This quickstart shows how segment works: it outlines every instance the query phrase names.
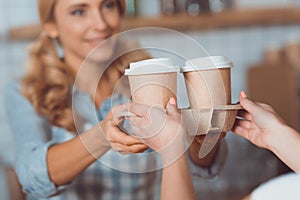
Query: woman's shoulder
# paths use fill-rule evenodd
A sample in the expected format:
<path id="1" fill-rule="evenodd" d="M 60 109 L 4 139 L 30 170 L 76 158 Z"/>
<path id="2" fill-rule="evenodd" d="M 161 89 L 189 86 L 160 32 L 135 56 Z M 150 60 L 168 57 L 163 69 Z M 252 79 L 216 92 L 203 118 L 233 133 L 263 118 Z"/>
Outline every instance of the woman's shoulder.
<path id="1" fill-rule="evenodd" d="M 20 80 L 13 80 L 15 81 L 8 82 L 5 86 L 4 97 L 4 101 L 6 113 L 9 119 L 20 119 L 18 120 L 13 120 L 15 121 L 19 121 L 21 124 L 21 121 L 26 120 L 37 120 L 37 122 L 41 122 L 42 120 L 44 123 L 45 118 L 41 116 L 37 113 L 36 112 L 33 106 L 29 100 L 23 95 L 20 89 L 21 89 L 22 84 Z"/>
<path id="2" fill-rule="evenodd" d="M 7 108 L 8 107 L 12 107 L 17 108 L 15 107 L 20 107 L 27 108 L 25 107 L 31 108 L 32 106 L 28 99 L 22 94 L 20 89 L 21 87 L 21 81 L 19 80 L 13 80 L 15 81 L 11 81 L 6 84 L 4 90 L 4 102 Z"/>
<path id="3" fill-rule="evenodd" d="M 5 87 L 4 93 L 6 98 L 12 98 L 10 97 L 19 98 L 26 98 L 21 94 L 20 90 L 21 82 L 20 80 L 13 80 L 15 81 L 11 81 L 6 84 Z"/>

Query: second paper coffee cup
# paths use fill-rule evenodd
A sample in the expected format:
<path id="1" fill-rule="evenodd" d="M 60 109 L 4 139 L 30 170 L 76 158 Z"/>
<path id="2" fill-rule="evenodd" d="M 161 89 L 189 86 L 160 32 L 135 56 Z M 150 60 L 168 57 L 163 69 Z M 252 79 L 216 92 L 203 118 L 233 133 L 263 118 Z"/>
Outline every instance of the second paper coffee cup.
<path id="1" fill-rule="evenodd" d="M 179 72 L 179 68 L 173 65 L 172 61 L 167 58 L 161 58 L 157 59 L 150 59 L 137 62 L 130 64 L 130 69 L 125 70 L 125 75 L 127 75 L 129 79 L 130 88 L 131 92 L 131 97 L 133 102 L 150 106 L 153 106 L 165 109 L 169 99 L 173 96 L 176 100 L 177 86 L 177 72 Z"/>
<path id="2" fill-rule="evenodd" d="M 206 57 L 198 58 L 186 61 L 185 65 L 182 69 L 186 82 L 190 106 L 193 109 L 202 109 L 213 108 L 217 106 L 223 105 L 227 105 L 231 104 L 231 71 L 232 63 L 227 60 L 226 57 L 220 56 L 214 56 L 210 57 Z"/>
<path id="3" fill-rule="evenodd" d="M 213 129 L 215 124 L 218 124 L 218 127 L 224 126 L 225 128 L 228 119 L 227 112 L 221 112 L 222 116 L 219 114 L 217 115 L 212 113 L 221 113 L 214 110 L 217 107 L 231 104 L 231 71 L 232 63 L 222 56 L 216 56 L 212 57 L 206 57 L 198 58 L 186 61 L 185 65 L 182 69 L 185 79 L 190 106 L 191 108 L 183 111 L 184 120 L 188 128 L 189 135 L 197 135 L 206 134 Z M 218 132 L 226 129 L 218 128 Z"/>

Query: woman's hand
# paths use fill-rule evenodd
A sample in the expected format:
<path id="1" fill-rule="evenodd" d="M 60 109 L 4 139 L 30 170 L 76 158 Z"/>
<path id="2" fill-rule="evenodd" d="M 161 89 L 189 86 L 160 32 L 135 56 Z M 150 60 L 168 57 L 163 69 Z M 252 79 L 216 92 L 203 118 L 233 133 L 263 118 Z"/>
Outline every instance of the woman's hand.
<path id="1" fill-rule="evenodd" d="M 287 125 L 283 119 L 268 105 L 254 102 L 248 99 L 246 94 L 242 91 L 240 97 L 240 102 L 242 106 L 246 110 L 239 111 L 238 115 L 244 118 L 246 120 L 241 120 L 237 119 L 233 128 L 232 131 L 241 136 L 247 139 L 254 144 L 260 147 L 265 148 L 270 150 L 273 145 L 279 143 L 277 138 L 278 134 L 284 134 L 283 131 Z"/>
<path id="2" fill-rule="evenodd" d="M 138 139 L 123 132 L 119 127 L 120 124 L 124 121 L 124 117 L 120 117 L 120 112 L 125 110 L 127 108 L 123 105 L 120 105 L 113 107 L 110 112 L 104 120 L 100 122 L 100 126 L 105 136 L 107 141 L 107 145 L 113 149 L 113 150 L 118 152 L 122 154 L 133 153 L 140 153 L 146 150 L 148 147 Z"/>

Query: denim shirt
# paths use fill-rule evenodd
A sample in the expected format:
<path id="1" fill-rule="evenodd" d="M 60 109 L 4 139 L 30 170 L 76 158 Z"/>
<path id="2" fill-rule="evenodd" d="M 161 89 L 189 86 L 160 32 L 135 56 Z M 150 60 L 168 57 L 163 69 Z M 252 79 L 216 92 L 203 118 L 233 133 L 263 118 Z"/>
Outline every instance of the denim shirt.
<path id="1" fill-rule="evenodd" d="M 46 161 L 46 157 L 48 149 L 51 145 L 64 142 L 69 140 L 76 136 L 62 128 L 54 126 L 46 119 L 38 115 L 31 104 L 19 91 L 20 84 L 17 82 L 12 82 L 6 89 L 5 98 L 7 114 L 16 145 L 16 156 L 15 169 L 24 192 L 27 194 L 27 199 L 31 199 L 80 200 L 84 199 L 91 200 L 96 199 L 115 200 L 126 199 L 130 200 L 151 199 L 159 199 L 159 191 L 161 179 L 161 170 L 152 171 L 153 166 L 157 165 L 156 155 L 147 152 L 140 154 L 132 154 L 123 156 L 116 152 L 110 150 L 99 159 L 91 165 L 70 184 L 61 186 L 56 186 L 51 181 L 49 177 Z M 73 94 L 73 107 L 83 120 L 82 126 L 76 128 L 83 132 L 95 125 L 104 118 L 114 105 L 119 104 L 123 104 L 129 100 L 123 95 L 117 93 L 104 101 L 100 109 L 96 110 L 95 106 L 88 95 L 78 90 L 74 89 Z"/>

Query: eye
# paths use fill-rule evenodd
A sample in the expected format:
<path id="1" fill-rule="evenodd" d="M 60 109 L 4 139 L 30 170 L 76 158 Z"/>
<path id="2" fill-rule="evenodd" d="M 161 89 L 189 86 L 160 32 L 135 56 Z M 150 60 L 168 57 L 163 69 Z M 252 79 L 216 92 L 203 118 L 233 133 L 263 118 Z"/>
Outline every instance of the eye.
<path id="1" fill-rule="evenodd" d="M 82 16 L 84 13 L 84 9 L 80 8 L 81 9 L 77 9 L 71 12 L 72 15 L 77 16 Z"/>
<path id="2" fill-rule="evenodd" d="M 117 7 L 117 5 L 116 1 L 111 1 L 113 0 L 109 1 L 105 1 L 103 5 L 104 8 L 109 9 L 113 9 Z"/>

